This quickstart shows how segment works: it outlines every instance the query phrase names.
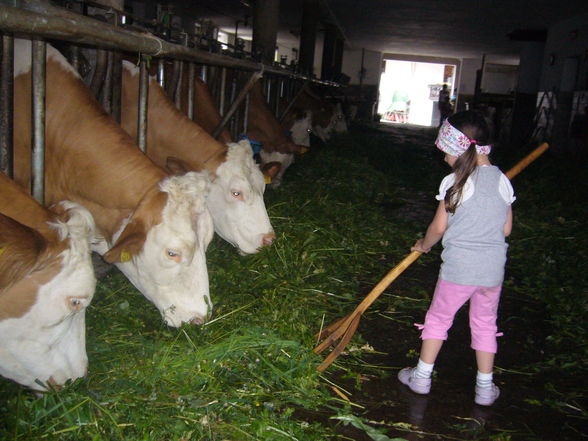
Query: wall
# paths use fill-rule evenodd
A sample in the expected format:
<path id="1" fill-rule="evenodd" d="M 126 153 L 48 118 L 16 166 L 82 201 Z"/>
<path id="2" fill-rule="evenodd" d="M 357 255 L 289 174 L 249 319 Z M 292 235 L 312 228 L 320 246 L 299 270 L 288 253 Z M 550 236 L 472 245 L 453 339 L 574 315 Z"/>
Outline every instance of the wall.
<path id="1" fill-rule="evenodd" d="M 482 93 L 498 94 L 509 94 L 514 92 L 517 83 L 518 71 L 518 66 L 489 63 L 485 63 L 482 79 L 481 90 Z"/>
<path id="2" fill-rule="evenodd" d="M 571 89 L 582 90 L 588 89 L 588 14 L 560 22 L 549 29 L 545 49 L 540 89 L 544 91 L 559 91 L 563 87 L 569 89 L 570 78 L 577 82 Z"/>
<path id="3" fill-rule="evenodd" d="M 365 70 L 365 74 L 362 80 L 362 85 L 378 85 L 380 80 L 382 57 L 382 53 L 380 52 L 365 50 L 363 56 L 363 65 Z M 362 50 L 352 50 L 346 49 L 343 54 L 342 69 L 342 73 L 343 73 L 350 77 L 350 84 L 360 84 L 360 76 L 359 76 L 362 64 Z"/>
<path id="4" fill-rule="evenodd" d="M 473 59 L 470 58 L 466 59 L 461 59 L 461 75 L 458 79 L 458 91 L 460 95 L 464 95 L 473 96 L 475 92 L 476 80 L 476 73 L 478 69 L 481 69 L 482 63 L 482 59 Z"/>

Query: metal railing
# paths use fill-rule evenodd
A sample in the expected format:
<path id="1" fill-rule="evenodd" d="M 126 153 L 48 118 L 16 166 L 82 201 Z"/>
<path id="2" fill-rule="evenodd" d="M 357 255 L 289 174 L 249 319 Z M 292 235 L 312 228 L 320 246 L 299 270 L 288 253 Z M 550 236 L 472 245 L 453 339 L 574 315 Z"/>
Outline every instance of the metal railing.
<path id="1" fill-rule="evenodd" d="M 283 86 L 283 79 L 288 79 L 300 86 L 309 82 L 325 86 L 338 86 L 337 83 L 319 80 L 281 68 L 241 58 L 235 58 L 169 42 L 149 33 L 122 28 L 116 25 L 96 20 L 48 3 L 30 0 L 0 0 L 0 31 L 3 35 L 1 74 L 2 78 L 0 104 L 0 169 L 12 177 L 12 90 L 13 36 L 32 38 L 36 49 L 33 53 L 45 53 L 45 39 L 53 39 L 87 47 L 141 54 L 140 71 L 139 117 L 137 137 L 139 148 L 146 150 L 148 76 L 145 59 L 151 57 L 176 60 L 190 63 L 188 72 L 192 72 L 194 63 L 202 65 L 201 73 L 205 76 L 205 66 L 217 66 L 221 68 L 221 80 L 219 109 L 224 118 L 213 134 L 218 135 L 235 114 L 243 101 L 247 107 L 247 92 L 256 80 L 265 75 L 269 77 L 280 78 L 279 87 L 274 87 L 270 90 L 280 93 L 289 88 Z M 45 58 L 39 55 L 33 58 L 33 110 L 33 174 L 32 193 L 41 203 L 43 198 L 44 130 L 44 86 Z M 225 86 L 226 68 L 252 73 L 241 92 L 232 89 L 230 108 L 224 113 Z M 119 97 L 102 100 L 102 104 L 116 118 L 120 108 L 114 103 Z M 268 96 L 268 101 L 277 114 L 279 110 L 279 98 Z M 247 117 L 247 108 L 240 112 L 246 131 Z M 77 51 L 73 50 L 71 58 L 74 67 L 77 62 Z M 188 115 L 193 118 L 193 104 L 188 103 Z M 120 57 L 112 57 L 116 62 L 120 63 Z M 268 80 L 268 87 L 272 86 L 271 80 Z"/>

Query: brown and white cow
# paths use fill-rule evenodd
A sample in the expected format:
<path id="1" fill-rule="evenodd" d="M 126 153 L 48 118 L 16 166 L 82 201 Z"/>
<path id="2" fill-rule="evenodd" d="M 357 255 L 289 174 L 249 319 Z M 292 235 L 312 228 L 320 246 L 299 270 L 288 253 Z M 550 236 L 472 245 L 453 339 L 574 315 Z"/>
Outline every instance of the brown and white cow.
<path id="1" fill-rule="evenodd" d="M 157 164 L 175 172 L 184 172 L 188 170 L 208 171 L 213 179 L 205 202 L 212 216 L 215 231 L 224 239 L 236 247 L 242 255 L 255 253 L 263 246 L 271 245 L 275 237 L 264 202 L 265 181 L 259 167 L 255 164 L 251 147 L 248 141 L 225 144 L 215 140 L 202 128 L 177 109 L 153 77 L 149 83 L 148 114 L 147 155 Z M 137 136 L 138 70 L 132 63 L 123 62 L 123 75 L 121 125 L 129 134 Z"/>
<path id="2" fill-rule="evenodd" d="M 247 136 L 252 140 L 262 144 L 262 149 L 260 153 L 262 162 L 262 166 L 269 163 L 276 162 L 280 163 L 281 167 L 277 175 L 272 181 L 271 186 L 276 187 L 280 185 L 284 174 L 287 169 L 294 161 L 294 154 L 298 154 L 303 153 L 309 144 L 304 143 L 304 134 L 308 135 L 308 125 L 306 117 L 299 119 L 300 126 L 289 130 L 296 131 L 297 141 L 302 141 L 300 146 L 291 138 L 286 133 L 286 129 L 280 123 L 274 115 L 267 102 L 262 89 L 261 79 L 252 88 L 249 95 L 250 98 L 248 110 L 248 123 Z"/>
<path id="3" fill-rule="evenodd" d="M 92 299 L 96 285 L 90 254 L 90 242 L 94 235 L 94 221 L 89 211 L 78 204 L 68 201 L 59 202 L 51 211 L 43 207 L 5 175 L 0 174 L 0 375 L 36 390 L 45 390 L 49 383 L 53 386 L 63 385 L 67 380 L 82 377 L 86 374 L 88 363 L 85 345 L 85 311 Z"/>
<path id="4" fill-rule="evenodd" d="M 67 198 L 89 208 L 95 220 L 99 234 L 94 248 L 108 263 L 115 263 L 136 287 L 155 304 L 168 326 L 178 326 L 185 322 L 199 324 L 206 321 L 212 309 L 210 298 L 205 252 L 213 234 L 212 220 L 204 202 L 210 181 L 205 173 L 192 172 L 182 176 L 170 176 L 141 153 L 132 140 L 102 109 L 65 58 L 49 45 L 47 51 L 46 112 L 45 199 L 48 204 Z M 15 179 L 26 188 L 30 179 L 30 165 L 26 158 L 30 157 L 31 109 L 30 40 L 16 40 L 15 45 L 15 104 L 14 125 L 15 147 Z"/>
<path id="5" fill-rule="evenodd" d="M 310 112 L 312 121 L 312 132 L 324 142 L 328 141 L 333 133 L 339 133 L 347 131 L 347 126 L 342 107 L 340 103 L 332 103 L 320 96 L 307 85 L 301 93 L 296 98 L 284 120 L 286 121 L 292 118 L 296 114 L 302 112 Z"/>

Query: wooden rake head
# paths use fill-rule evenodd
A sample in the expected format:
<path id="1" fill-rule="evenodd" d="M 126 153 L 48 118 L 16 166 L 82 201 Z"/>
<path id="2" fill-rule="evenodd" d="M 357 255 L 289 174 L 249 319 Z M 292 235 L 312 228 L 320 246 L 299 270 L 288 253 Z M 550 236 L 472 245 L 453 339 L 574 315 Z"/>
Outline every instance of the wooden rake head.
<path id="1" fill-rule="evenodd" d="M 356 308 L 353 312 L 334 322 L 315 335 L 317 343 L 322 339 L 324 341 L 314 348 L 313 352 L 319 354 L 329 347 L 335 345 L 335 342 L 340 339 L 339 342 L 330 353 L 316 369 L 321 372 L 327 369 L 342 352 L 356 331 L 362 314 L 397 277 L 422 254 L 417 251 L 413 251 L 390 271 L 372 290 Z M 515 166 L 505 173 L 510 180 L 519 173 L 528 165 L 543 153 L 550 146 L 546 143 L 543 143 L 515 165 Z"/>

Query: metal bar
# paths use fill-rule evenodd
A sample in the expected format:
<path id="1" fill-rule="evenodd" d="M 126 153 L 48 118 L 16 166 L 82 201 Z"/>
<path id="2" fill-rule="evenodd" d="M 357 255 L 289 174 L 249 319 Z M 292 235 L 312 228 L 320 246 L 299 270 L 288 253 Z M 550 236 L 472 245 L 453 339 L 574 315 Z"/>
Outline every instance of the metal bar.
<path id="1" fill-rule="evenodd" d="M 161 87 L 165 89 L 165 78 L 164 59 L 159 57 L 158 62 L 157 77 L 157 81 Z"/>
<path id="2" fill-rule="evenodd" d="M 98 46 L 102 48 L 133 52 L 139 52 L 145 55 L 178 59 L 205 64 L 236 68 L 249 71 L 258 71 L 263 67 L 264 71 L 273 74 L 305 79 L 322 84 L 337 86 L 339 84 L 313 79 L 308 76 L 296 74 L 288 70 L 274 67 L 243 59 L 234 58 L 172 43 L 144 33 L 124 29 L 77 14 L 66 9 L 53 6 L 47 3 L 30 0 L 0 0 L 0 29 L 6 32 L 34 35 L 88 45 Z M 16 3 L 19 7 L 12 7 Z"/>
<path id="3" fill-rule="evenodd" d="M 229 102 L 231 103 L 234 102 L 237 95 L 237 82 L 238 72 L 234 70 L 232 77 L 230 88 Z M 235 123 L 235 118 L 230 118 L 230 131 L 233 138 L 237 138 L 237 127 Z"/>
<path id="4" fill-rule="evenodd" d="M 195 64 L 190 62 L 188 68 L 188 98 L 187 115 L 190 120 L 194 120 L 195 89 L 194 85 L 195 79 Z"/>
<path id="5" fill-rule="evenodd" d="M 79 46 L 72 44 L 70 45 L 69 46 L 69 61 L 72 66 L 76 71 L 77 72 L 79 72 L 79 65 L 80 61 L 79 54 L 80 50 Z"/>
<path id="6" fill-rule="evenodd" d="M 243 100 L 246 97 L 253 86 L 263 75 L 263 70 L 261 70 L 252 74 L 246 84 L 243 88 L 239 93 L 235 100 L 232 104 L 231 107 L 223 117 L 221 121 L 214 131 L 212 136 L 216 139 L 220 134 Z"/>
<path id="7" fill-rule="evenodd" d="M 278 83 L 278 86 L 276 90 L 276 98 L 274 112 L 275 116 L 280 115 L 280 109 L 281 99 L 284 95 L 284 79 L 280 77 L 280 78 L 277 79 Z"/>
<path id="8" fill-rule="evenodd" d="M 121 119 L 121 107 L 122 85 L 122 57 L 121 53 L 117 51 L 113 51 L 112 76 L 112 103 L 111 101 L 112 110 L 111 114 L 117 123 L 120 123 Z"/>
<path id="9" fill-rule="evenodd" d="M 244 108 L 243 113 L 243 133 L 247 134 L 248 126 L 248 113 L 250 101 L 250 97 L 248 93 L 245 98 Z"/>
<path id="10" fill-rule="evenodd" d="M 173 100 L 175 105 L 179 110 L 181 103 L 182 81 L 185 81 L 184 74 L 184 66 L 185 62 L 181 61 L 177 61 L 177 71 L 178 69 L 177 76 L 177 81 L 173 93 Z"/>
<path id="11" fill-rule="evenodd" d="M 90 84 L 90 88 L 95 96 L 98 97 L 102 88 L 105 78 L 108 65 L 108 54 L 106 50 L 102 49 L 96 49 L 96 64 L 93 76 Z"/>
<path id="12" fill-rule="evenodd" d="M 14 41 L 12 36 L 2 35 L 2 57 L 0 69 L 0 76 L 1 80 L 0 89 L 0 170 L 8 176 L 13 178 L 13 84 L 13 69 L 14 47 Z"/>
<path id="13" fill-rule="evenodd" d="M 227 71 L 226 67 L 222 67 L 221 70 L 221 81 L 220 85 L 219 102 L 219 114 L 222 116 L 224 112 L 225 99 L 226 87 L 226 81 Z"/>
<path id="14" fill-rule="evenodd" d="M 106 70 L 103 85 L 100 92 L 101 104 L 108 114 L 112 114 L 112 94 L 113 80 L 112 76 L 113 58 L 113 51 L 107 51 L 107 55 Z"/>
<path id="15" fill-rule="evenodd" d="M 44 205 L 44 168 L 45 146 L 45 108 L 46 86 L 45 80 L 46 74 L 46 44 L 43 40 L 34 39 L 32 42 L 32 89 L 33 101 L 32 105 L 33 117 L 32 152 L 32 195 L 40 204 Z"/>
<path id="16" fill-rule="evenodd" d="M 138 130 L 137 137 L 139 149 L 143 152 L 147 152 L 147 111 L 149 84 L 148 70 L 146 65 L 146 61 L 142 59 L 140 62 L 140 75 L 138 113 Z"/>

